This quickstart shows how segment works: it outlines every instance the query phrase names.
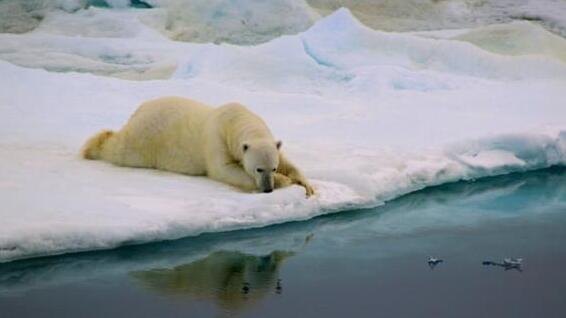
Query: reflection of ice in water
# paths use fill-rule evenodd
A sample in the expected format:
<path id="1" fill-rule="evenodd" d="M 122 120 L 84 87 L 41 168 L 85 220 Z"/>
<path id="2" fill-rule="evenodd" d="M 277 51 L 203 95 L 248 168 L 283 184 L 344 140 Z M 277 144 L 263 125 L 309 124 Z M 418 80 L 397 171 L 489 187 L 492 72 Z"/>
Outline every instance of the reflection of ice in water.
<path id="1" fill-rule="evenodd" d="M 218 251 L 210 254 L 204 258 L 169 269 L 154 269 L 130 273 L 147 288 L 153 291 L 170 296 L 187 297 L 214 301 L 221 308 L 231 310 L 237 310 L 252 306 L 270 294 L 280 292 L 282 288 L 279 276 L 279 270 L 286 259 L 294 255 L 294 252 L 282 251 L 274 251 L 268 254 L 259 256 L 233 251 Z"/>
<path id="2" fill-rule="evenodd" d="M 202 258 L 183 265 L 178 265 L 172 268 L 162 268 L 131 272 L 130 275 L 134 277 L 150 290 L 169 296 L 185 297 L 210 300 L 216 303 L 220 308 L 232 311 L 237 311 L 254 305 L 272 293 L 281 294 L 283 290 L 282 280 L 279 276 L 279 270 L 286 260 L 305 248 L 315 235 L 311 233 L 306 235 L 302 244 L 297 245 L 291 250 L 275 250 L 265 254 L 250 254 L 236 250 L 231 251 L 225 250 L 218 250 Z"/>

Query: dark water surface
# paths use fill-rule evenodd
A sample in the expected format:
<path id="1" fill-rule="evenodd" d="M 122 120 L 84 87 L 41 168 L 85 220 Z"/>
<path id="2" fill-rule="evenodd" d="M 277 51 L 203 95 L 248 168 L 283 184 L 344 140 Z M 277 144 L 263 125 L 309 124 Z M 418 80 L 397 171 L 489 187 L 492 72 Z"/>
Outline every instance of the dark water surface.
<path id="1" fill-rule="evenodd" d="M 110 251 L 90 252 L 0 264 L 0 317 L 324 317 L 565 317 L 566 310 L 566 169 L 556 168 L 431 188 L 406 196 L 375 209 L 346 212 L 317 218 L 310 221 L 291 223 L 259 229 L 206 235 L 174 241 L 126 247 Z M 499 261 L 507 257 L 523 257 L 522 271 L 482 265 L 482 261 Z M 429 256 L 441 257 L 445 261 L 432 269 L 426 264 Z"/>

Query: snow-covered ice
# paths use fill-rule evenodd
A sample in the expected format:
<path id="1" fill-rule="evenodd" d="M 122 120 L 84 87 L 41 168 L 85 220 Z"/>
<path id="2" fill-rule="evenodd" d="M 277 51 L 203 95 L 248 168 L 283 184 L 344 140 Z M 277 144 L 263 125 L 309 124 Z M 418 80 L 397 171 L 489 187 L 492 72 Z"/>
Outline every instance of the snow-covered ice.
<path id="1" fill-rule="evenodd" d="M 307 219 L 321 214 L 374 206 L 425 187 L 463 180 L 566 164 L 566 63 L 563 50 L 566 40 L 530 22 L 517 22 L 459 31 L 399 33 L 372 30 L 358 22 L 346 8 L 321 19 L 305 32 L 283 36 L 255 47 L 175 42 L 140 21 L 152 15 L 140 11 L 91 8 L 71 13 L 56 13 L 31 32 L 20 34 L 0 34 L 0 125 L 0 262 L 75 251 L 110 248 L 123 245 Z M 86 138 L 103 128 L 119 129 L 142 101 L 165 95 L 186 96 L 215 105 L 239 100 L 261 115 L 284 144 L 283 149 L 309 177 L 319 194 L 307 200 L 301 187 L 291 187 L 268 194 L 246 194 L 207 179 L 149 170 L 123 168 L 80 159 L 77 153 Z M 510 43 L 508 47 L 499 45 L 493 34 Z M 537 38 L 541 42 L 525 41 L 523 36 Z"/>

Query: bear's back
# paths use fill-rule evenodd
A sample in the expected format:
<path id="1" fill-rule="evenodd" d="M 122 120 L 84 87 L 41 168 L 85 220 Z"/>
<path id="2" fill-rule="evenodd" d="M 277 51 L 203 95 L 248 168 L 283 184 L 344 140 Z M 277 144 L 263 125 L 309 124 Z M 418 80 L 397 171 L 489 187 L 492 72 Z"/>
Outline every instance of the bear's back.
<path id="1" fill-rule="evenodd" d="M 195 175 L 204 175 L 205 164 L 203 154 L 203 125 L 214 108 L 190 99 L 179 97 L 163 97 L 143 103 L 132 116 L 126 125 L 118 135 L 121 144 L 127 145 L 122 152 L 127 159 L 122 159 L 126 165 L 145 166 L 170 171 Z"/>
<path id="2" fill-rule="evenodd" d="M 140 105 L 137 111 L 132 115 L 132 119 L 142 116 L 160 117 L 165 120 L 169 119 L 180 118 L 189 119 L 198 123 L 202 123 L 214 108 L 194 100 L 186 98 L 173 96 L 164 97 L 148 101 Z"/>

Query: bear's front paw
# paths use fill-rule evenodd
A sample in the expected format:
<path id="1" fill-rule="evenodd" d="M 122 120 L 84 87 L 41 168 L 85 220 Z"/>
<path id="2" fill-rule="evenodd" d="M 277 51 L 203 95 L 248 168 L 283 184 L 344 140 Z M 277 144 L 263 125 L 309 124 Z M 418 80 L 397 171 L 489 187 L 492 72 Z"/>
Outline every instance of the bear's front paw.
<path id="1" fill-rule="evenodd" d="M 305 188 L 306 192 L 306 194 L 307 198 L 315 194 L 314 188 L 307 182 L 303 180 L 299 180 L 295 183 Z"/>

